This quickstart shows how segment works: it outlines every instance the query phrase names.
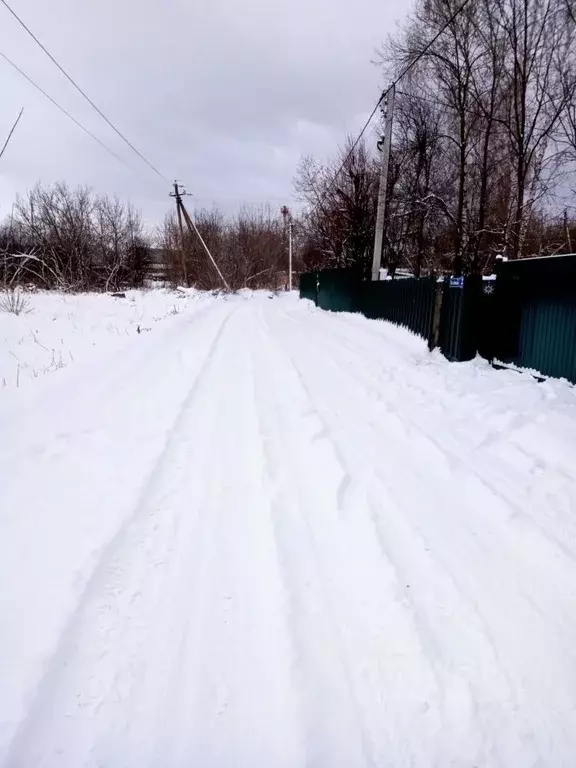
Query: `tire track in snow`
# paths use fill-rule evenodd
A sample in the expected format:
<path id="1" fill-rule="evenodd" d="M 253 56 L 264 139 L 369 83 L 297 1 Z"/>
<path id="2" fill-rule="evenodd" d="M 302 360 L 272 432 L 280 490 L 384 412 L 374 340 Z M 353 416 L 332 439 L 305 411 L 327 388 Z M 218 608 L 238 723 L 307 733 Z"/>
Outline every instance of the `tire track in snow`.
<path id="1" fill-rule="evenodd" d="M 132 523 L 109 557 L 102 561 L 90 595 L 84 599 L 60 648 L 27 722 L 23 724 L 6 764 L 12 768 L 112 765 L 140 766 L 227 765 L 249 768 L 266 754 L 277 768 L 305 765 L 289 666 L 288 639 L 266 496 L 262 494 L 261 467 L 249 339 L 255 325 L 250 310 L 240 309 L 219 331 L 175 428 L 175 432 Z"/>
<path id="2" fill-rule="evenodd" d="M 206 325 L 206 335 L 217 333 L 194 396 L 176 421 L 146 498 L 106 562 L 102 551 L 98 571 L 68 626 L 10 754 L 10 768 L 100 766 L 151 768 L 188 765 L 291 768 L 338 766 L 431 766 L 570 765 L 576 750 L 574 619 L 572 589 L 576 576 L 569 560 L 520 528 L 494 496 L 465 478 L 452 488 L 454 464 L 415 426 L 377 399 L 378 379 L 367 358 L 338 345 L 338 329 L 332 342 L 311 315 L 309 324 L 283 316 L 282 302 L 246 303 L 224 330 Z M 417 413 L 424 406 L 395 380 L 385 381 L 386 395 L 393 403 L 406 398 Z"/>
<path id="3" fill-rule="evenodd" d="M 398 596 L 409 609 L 414 628 L 419 640 L 423 654 L 427 658 L 434 675 L 440 694 L 440 704 L 444 732 L 452 731 L 451 738 L 457 741 L 458 735 L 454 730 L 463 730 L 462 714 L 465 719 L 471 719 L 474 705 L 466 685 L 462 685 L 462 678 L 449 671 L 453 665 L 437 640 L 435 632 L 414 601 L 414 591 L 406 581 L 414 582 L 399 559 L 393 553 L 392 549 L 383 545 L 386 535 L 390 537 L 391 530 L 384 531 L 375 510 L 381 509 L 387 496 L 389 509 L 402 509 L 402 498 L 391 496 L 386 486 L 382 487 L 378 470 L 373 469 L 362 477 L 367 487 L 367 497 L 369 512 L 381 553 L 392 565 L 398 587 Z M 356 449 L 344 452 L 353 459 L 348 474 L 354 476 L 359 457 L 370 466 L 371 458 L 382 455 L 373 443 L 387 433 L 384 428 L 378 433 L 370 422 L 364 423 L 364 415 L 361 408 L 356 419 L 348 420 L 345 415 L 346 411 L 336 401 L 346 401 L 349 411 L 351 406 L 350 390 L 338 386 L 338 379 L 331 375 L 318 390 L 321 405 L 316 406 L 325 424 L 325 431 L 332 443 L 336 443 L 335 434 L 342 435 L 342 445 L 347 447 L 356 442 Z M 310 399 L 314 399 L 313 391 L 306 383 L 306 374 L 310 369 L 302 363 L 309 359 L 305 351 L 308 347 L 317 367 L 318 353 L 326 359 L 321 369 L 324 373 L 331 368 L 350 379 L 357 387 L 358 367 L 352 373 L 327 354 L 320 344 L 313 342 L 309 332 L 304 335 L 297 351 L 296 345 L 286 345 L 293 365 Z M 448 583 L 452 594 L 447 604 L 453 604 L 455 614 L 462 610 L 461 597 L 454 584 Z M 409 477 L 402 482 L 399 470 L 395 466 L 394 475 L 397 485 L 403 489 L 407 483 L 421 483 L 417 478 Z M 465 741 L 472 744 L 478 735 L 478 724 L 470 723 Z M 408 526 L 406 539 L 413 545 L 419 540 L 419 533 Z M 331 406 L 324 404 L 325 396 L 332 391 L 337 392 L 339 396 L 331 398 Z M 362 407 L 371 400 L 366 397 L 367 391 L 362 392 Z M 468 638 L 468 645 L 478 645 L 478 634 L 476 638 Z M 342 413 L 337 427 L 334 418 L 337 413 Z M 451 723 L 460 720 L 460 726 L 450 729 Z M 438 576 L 433 569 L 430 574 L 434 576 L 439 589 Z M 442 659 L 447 663 L 448 669 L 442 669 Z M 372 488 L 374 479 L 377 484 L 376 489 Z M 359 444 L 360 432 L 364 434 Z M 446 600 L 446 588 L 442 598 Z M 359 450 L 359 445 L 363 445 L 364 450 Z"/>
<path id="4" fill-rule="evenodd" d="M 430 708 L 429 701 L 439 698 L 438 709 L 444 708 L 446 684 L 435 662 L 435 646 L 429 633 L 425 631 L 421 618 L 415 611 L 407 590 L 402 587 L 407 583 L 398 560 L 392 557 L 388 549 L 382 546 L 382 530 L 377 528 L 369 485 L 373 474 L 365 469 L 363 460 L 364 452 L 358 450 L 351 463 L 344 447 L 347 443 L 347 438 L 341 441 L 342 448 L 334 435 L 334 425 L 329 408 L 319 405 L 308 383 L 305 370 L 296 359 L 301 359 L 305 346 L 311 346 L 316 354 L 320 348 L 310 342 L 303 328 L 299 343 L 288 344 L 278 331 L 279 325 L 276 317 L 276 335 L 283 347 L 286 361 L 295 375 L 308 401 L 307 413 L 314 413 L 323 425 L 320 432 L 339 458 L 344 474 L 338 485 L 336 494 L 338 505 L 343 504 L 350 507 L 364 504 L 366 514 L 369 518 L 378 542 L 380 553 L 391 566 L 390 580 L 392 587 L 388 598 L 403 607 L 405 615 L 397 617 L 393 631 L 398 632 L 400 625 L 408 623 L 408 633 L 412 634 L 412 664 L 426 659 L 435 684 L 435 693 L 422 698 L 422 712 L 427 713 Z M 428 746 L 420 752 L 416 743 L 414 754 L 410 759 L 416 765 L 428 766 L 437 764 L 433 756 L 434 746 Z M 331 378 L 321 387 L 325 391 L 329 388 L 337 390 L 337 381 Z M 365 499 L 357 492 L 364 484 L 367 490 Z M 349 498 L 342 492 L 343 488 L 349 491 L 356 490 L 356 499 L 351 493 Z M 448 717 L 444 711 L 442 721 L 445 730 Z M 362 557 L 364 553 L 359 549 L 356 553 L 356 557 Z M 426 671 L 420 671 L 422 678 L 426 680 Z M 282 318 L 297 323 L 293 317 Z M 344 514 L 344 509 L 339 508 L 340 517 Z M 335 407 L 333 415 L 342 410 Z M 397 696 L 396 692 L 392 690 L 392 696 Z M 461 706 L 461 700 L 455 706 Z M 324 398 L 321 392 L 320 401 Z"/>
<path id="5" fill-rule="evenodd" d="M 421 485 L 421 479 L 407 472 L 394 461 L 394 484 L 385 483 L 376 463 L 365 478 L 370 515 L 382 555 L 391 563 L 396 574 L 401 597 L 410 610 L 416 632 L 433 671 L 440 692 L 444 739 L 448 742 L 448 749 L 454 751 L 458 741 L 466 742 L 469 755 L 463 759 L 487 759 L 479 755 L 485 749 L 478 737 L 482 732 L 482 724 L 475 721 L 476 703 L 465 674 L 456 672 L 457 666 L 440 641 L 435 622 L 430 623 L 424 606 L 415 600 L 414 575 L 428 564 L 428 574 L 442 598 L 435 600 L 446 617 L 464 612 L 467 618 L 457 621 L 459 632 L 469 636 L 462 646 L 467 649 L 481 646 L 484 639 L 488 639 L 498 668 L 498 657 L 484 621 L 472 599 L 472 614 L 450 570 L 436 556 L 436 564 L 430 556 L 414 558 L 412 551 L 418 541 L 424 552 L 430 553 L 430 546 L 419 530 L 407 524 L 409 516 L 404 519 L 387 514 L 387 527 L 385 531 L 378 512 L 384 508 L 403 510 L 406 504 L 402 494 L 393 493 L 392 488 L 404 489 Z M 330 376 L 329 383 L 320 388 L 320 402 L 324 401 L 328 392 L 335 391 L 350 405 L 357 397 L 360 405 L 357 418 L 347 419 L 345 409 L 323 405 L 318 407 L 325 415 L 326 432 L 335 443 L 334 434 L 347 435 L 343 445 L 348 446 L 356 432 L 364 445 L 368 463 L 375 457 L 387 455 L 375 447 L 390 430 L 390 423 L 383 422 L 380 430 L 364 418 L 365 406 L 371 399 L 365 396 L 376 392 L 367 386 L 358 397 L 358 386 L 362 381 L 366 360 L 357 356 L 357 365 L 351 369 L 340 364 L 341 347 L 331 341 L 328 345 L 334 354 L 327 355 L 325 339 L 313 341 L 308 328 L 297 357 L 300 361 L 308 359 L 304 351 L 308 346 L 317 363 L 318 353 L 326 359 L 322 370 L 332 369 L 355 385 L 356 392 L 338 385 L 338 379 Z M 404 549 L 405 564 L 385 542 L 392 534 L 396 534 L 395 545 Z M 305 387 L 305 367 L 301 367 L 292 360 Z M 504 699 L 512 696 L 513 687 L 509 685 L 499 696 Z M 497 679 L 492 681 L 494 692 L 503 686 Z M 334 419 L 336 413 L 341 413 L 340 423 L 336 427 Z M 510 680 L 505 671 L 500 670 L 504 681 L 509 684 Z M 477 626 L 479 620 L 480 628 L 471 634 L 468 628 Z M 355 460 L 363 452 L 351 450 Z M 470 754 L 470 747 L 476 740 L 478 746 Z M 402 538 L 398 540 L 398 530 L 403 530 Z M 444 575 L 437 568 L 438 563 L 445 571 Z M 463 740 L 462 730 L 469 731 Z M 445 490 L 440 488 L 441 497 L 445 495 Z M 439 754 L 445 754 L 445 745 Z M 450 504 L 450 497 L 446 497 L 446 503 Z M 451 652 L 459 652 L 456 646 Z"/>
<path id="6" fill-rule="evenodd" d="M 467 475 L 481 486 L 480 491 L 488 494 L 497 499 L 502 508 L 509 508 L 502 513 L 507 516 L 510 510 L 520 519 L 532 526 L 546 539 L 550 542 L 553 557 L 559 549 L 568 558 L 576 563 L 576 552 L 533 515 L 527 512 L 529 491 L 521 503 L 506 485 L 506 478 L 514 471 L 514 467 L 502 467 L 500 462 L 494 464 L 492 473 L 499 481 L 494 480 L 475 466 L 477 445 L 472 452 L 462 452 L 456 444 L 451 445 L 446 439 L 440 440 L 438 436 L 439 431 L 428 418 L 424 423 L 429 425 L 427 429 L 422 426 L 422 410 L 414 407 L 407 407 L 398 400 L 394 403 L 394 413 L 401 421 L 403 426 L 409 425 L 422 441 L 429 442 L 438 455 L 447 458 L 450 463 L 450 470 L 455 478 L 462 474 Z M 375 402 L 379 399 L 382 380 L 369 371 L 366 364 L 374 354 L 374 350 L 364 346 L 364 353 L 360 354 L 350 341 L 343 341 L 339 335 L 339 344 L 335 344 L 332 336 L 322 333 L 322 343 L 317 346 L 323 349 L 330 347 L 334 353 L 330 358 L 330 363 L 337 368 L 344 377 L 355 382 L 361 378 L 365 393 L 372 395 Z M 339 361 L 343 347 L 355 360 L 354 373 Z M 426 391 L 413 375 L 409 373 L 410 382 L 408 388 L 421 393 Z M 398 357 L 403 372 L 410 368 Z M 327 319 L 331 322 L 340 316 L 332 313 Z M 402 383 L 404 398 L 406 382 L 403 378 Z M 418 421 L 412 414 L 416 412 L 421 417 Z M 344 328 L 349 328 L 349 323 L 342 323 Z M 388 349 L 387 340 L 383 339 Z"/>
<path id="7" fill-rule="evenodd" d="M 190 603 L 188 639 L 179 669 L 182 678 L 174 720 L 166 730 L 166 749 L 160 753 L 163 765 L 230 765 L 247 768 L 264 761 L 280 768 L 306 765 L 290 660 L 290 647 L 283 593 L 275 553 L 262 456 L 262 443 L 256 412 L 252 345 L 258 326 L 253 310 L 246 305 L 237 315 L 219 355 L 210 396 L 217 403 L 215 418 L 206 421 L 205 454 L 196 471 L 198 481 L 194 501 L 210 519 L 209 537 L 203 548 L 207 550 L 197 571 L 194 595 Z"/>
<path id="8" fill-rule="evenodd" d="M 57 647 L 37 688 L 32 701 L 10 745 L 4 764 L 7 768 L 30 765 L 30 751 L 41 755 L 42 741 L 35 731 L 41 728 L 46 739 L 46 720 L 51 721 L 50 701 L 58 691 L 61 677 L 66 675 L 72 660 L 81 649 L 77 643 L 86 614 L 97 601 L 100 593 L 104 592 L 104 601 L 114 601 L 114 588 L 108 589 L 108 584 L 116 584 L 124 571 L 121 554 L 130 537 L 136 540 L 131 544 L 137 548 L 146 542 L 150 527 L 154 525 L 155 510 L 150 509 L 155 500 L 155 493 L 172 459 L 178 439 L 194 426 L 187 422 L 186 415 L 208 371 L 219 341 L 234 310 L 229 308 L 212 331 L 208 348 L 189 391 L 167 436 L 164 448 L 142 489 L 139 500 L 131 514 L 101 552 L 99 559 L 61 636 Z"/>
<path id="9" fill-rule="evenodd" d="M 323 422 L 319 431 L 310 434 L 310 440 L 292 451 L 284 449 L 279 456 L 278 449 L 288 437 L 284 421 L 280 414 L 282 407 L 271 394 L 278 395 L 289 387 L 289 377 L 279 377 L 276 382 L 269 374 L 257 385 L 261 432 L 267 443 L 267 473 L 273 488 L 271 515 L 275 533 L 275 543 L 286 592 L 291 605 L 291 631 L 296 655 L 294 663 L 300 683 L 303 720 L 307 729 L 307 765 L 311 767 L 353 765 L 375 767 L 372 749 L 354 687 L 329 584 L 315 534 L 308 518 L 311 502 L 305 491 L 307 482 L 293 462 L 295 453 L 310 452 L 310 445 L 314 446 L 324 429 Z M 255 367 L 262 373 L 278 369 L 278 362 L 284 363 L 272 342 L 269 327 L 261 311 L 261 325 Z M 303 412 L 303 418 L 308 422 L 317 417 L 315 407 Z M 351 738 L 349 734 L 351 722 L 358 732 Z M 293 404 L 286 398 L 286 415 Z M 336 468 L 340 459 L 335 451 Z M 318 458 L 318 450 L 313 447 L 312 452 Z M 304 434 L 311 430 L 303 428 Z"/>
<path id="10" fill-rule="evenodd" d="M 291 402 L 278 406 L 279 434 L 285 435 L 282 442 L 271 441 L 272 445 L 286 445 L 286 457 L 277 463 L 292 466 L 291 484 L 300 497 L 299 503 L 285 500 L 275 517 L 280 528 L 278 543 L 281 552 L 292 537 L 284 531 L 292 508 L 299 508 L 314 538 L 323 566 L 323 580 L 334 609 L 334 623 L 341 637 L 343 661 L 349 671 L 349 682 L 372 763 L 376 765 L 396 764 L 420 766 L 444 765 L 442 755 L 458 753 L 458 742 L 464 742 L 459 714 L 466 692 L 458 685 L 461 694 L 446 702 L 446 692 L 450 690 L 446 676 L 436 665 L 429 636 L 423 635 L 419 618 L 406 596 L 409 592 L 398 564 L 381 549 L 375 532 L 370 499 L 369 477 L 356 462 L 347 463 L 347 473 L 354 481 L 355 493 L 348 498 L 349 509 L 338 510 L 338 463 L 330 472 L 319 458 L 324 451 L 347 458 L 348 435 L 336 439 L 332 422 L 324 408 L 320 407 L 306 370 L 302 368 L 304 337 L 294 336 L 290 345 L 280 332 L 281 324 L 273 311 L 268 313 L 272 336 L 280 349 L 268 352 L 275 362 L 267 370 L 277 372 L 278 384 L 268 386 L 276 391 L 294 390 Z M 298 581 L 308 584 L 320 575 L 305 578 L 306 571 L 300 566 L 303 556 L 299 547 L 284 557 L 288 560 L 287 584 L 296 593 L 295 600 L 304 600 L 298 593 Z M 315 361 L 327 376 L 322 385 L 338 391 L 338 380 L 330 377 L 324 362 Z M 313 624 L 303 635 L 321 634 L 321 630 Z M 320 429 L 308 423 L 311 415 L 322 422 Z M 295 403 L 299 398 L 304 419 L 298 418 Z M 320 686 L 321 680 L 313 671 L 308 676 Z M 335 696 L 326 691 L 321 700 L 334 700 Z M 326 438 L 315 446 L 315 438 L 320 433 Z M 478 731 L 478 723 L 471 721 L 470 728 Z M 310 434 L 310 445 L 302 438 Z M 357 758 L 343 764 L 359 763 Z M 464 760 L 469 759 L 469 746 Z"/>
<path id="11" fill-rule="evenodd" d="M 385 552 L 394 559 L 399 573 L 410 573 L 409 602 L 419 599 L 415 614 L 425 635 L 436 644 L 429 647 L 444 676 L 444 698 L 451 711 L 442 716 L 447 727 L 452 720 L 452 752 L 466 729 L 467 759 L 490 765 L 498 758 L 508 765 L 513 755 L 523 754 L 529 762 L 535 753 L 550 761 L 554 743 L 570 754 L 572 738 L 549 713 L 553 710 L 569 711 L 572 705 L 561 680 L 573 663 L 573 654 L 564 632 L 555 630 L 554 609 L 568 616 L 572 610 L 568 591 L 558 599 L 554 585 L 572 582 L 572 564 L 562 561 L 537 537 L 518 539 L 518 528 L 510 525 L 504 501 L 495 509 L 493 496 L 478 497 L 478 485 L 461 482 L 454 488 L 450 481 L 450 465 L 439 463 L 422 440 L 428 438 L 418 430 L 407 432 L 403 423 L 378 400 L 372 386 L 362 382 L 370 361 L 354 354 L 354 363 L 349 358 L 350 349 L 341 349 L 337 332 L 330 338 L 315 332 L 314 323 L 301 324 L 301 342 L 296 346 L 292 319 L 290 333 L 285 333 L 286 344 L 302 372 L 314 384 L 332 433 L 353 456 L 363 447 L 374 476 L 369 492 L 375 525 Z M 533 579 L 535 550 L 546 565 L 548 587 Z M 549 707 L 542 705 L 536 693 L 528 702 L 524 691 L 529 678 L 534 690 L 548 689 Z M 546 654 L 551 684 L 529 660 Z M 537 601 L 541 606 L 534 617 L 534 601 L 523 585 L 528 583 L 532 590 L 544 586 Z M 512 564 L 505 569 L 493 568 L 495 556 Z M 503 599 L 511 615 L 503 617 L 497 612 Z M 548 606 L 550 595 L 555 595 L 557 606 Z M 423 517 L 420 512 L 424 499 L 428 510 Z M 522 733 L 530 733 L 531 743 L 524 740 Z M 544 622 L 543 607 L 551 616 Z M 476 742 L 477 754 L 468 750 Z M 517 635 L 524 636 L 519 645 Z"/>
<path id="12" fill-rule="evenodd" d="M 310 342 L 309 328 L 306 337 L 308 345 L 316 356 L 321 349 L 320 354 L 325 356 L 327 365 L 337 370 L 342 377 L 356 388 L 356 393 L 348 386 L 346 392 L 350 403 L 350 396 L 362 401 L 359 405 L 371 400 L 378 405 L 379 394 L 376 380 L 365 373 L 366 358 L 356 355 L 356 364 L 352 371 L 337 360 L 342 347 L 332 341 L 328 344 L 332 349 L 332 354 L 326 354 L 326 344 L 324 338 L 322 344 Z M 345 423 L 349 433 L 363 432 L 374 441 L 381 441 L 383 436 L 391 429 L 391 416 L 397 425 L 409 425 L 416 435 L 424 441 L 429 441 L 440 454 L 445 454 L 442 446 L 423 430 L 412 417 L 405 418 L 403 413 L 401 422 L 397 413 L 386 408 L 384 418 L 380 417 L 378 409 L 372 412 L 374 423 L 361 418 L 356 419 L 356 430 L 350 429 L 350 422 Z M 394 472 L 400 472 L 403 481 L 394 486 L 388 483 L 377 462 L 367 473 L 369 479 L 379 484 L 378 491 L 371 490 L 371 507 L 382 506 L 374 498 L 382 489 L 381 484 L 384 484 L 386 492 L 390 493 L 397 487 L 402 490 L 414 483 L 423 483 L 416 474 L 395 463 Z M 331 436 L 334 431 L 334 410 L 324 405 L 319 409 L 326 414 L 324 421 L 326 434 Z M 434 482 L 434 490 L 439 493 L 444 503 L 448 506 L 454 503 L 454 498 L 445 488 Z M 420 531 L 411 527 L 408 538 L 420 539 L 425 548 L 427 544 Z M 456 468 L 464 467 L 464 462 L 455 454 L 450 454 Z M 394 493 L 392 503 L 402 508 L 402 495 Z M 413 443 L 413 435 L 399 435 L 396 429 L 394 437 L 410 438 Z M 374 515 L 375 524 L 381 528 L 382 522 Z M 369 462 L 371 457 L 380 455 L 376 452 L 368 452 Z M 384 540 L 383 532 L 379 529 L 379 539 Z M 304 375 L 299 371 L 298 375 L 304 384 Z M 360 397 L 358 393 L 358 384 L 362 385 Z M 335 443 L 334 437 L 329 438 Z M 370 439 L 365 439 L 367 445 Z M 455 467 L 449 466 L 450 471 Z"/>

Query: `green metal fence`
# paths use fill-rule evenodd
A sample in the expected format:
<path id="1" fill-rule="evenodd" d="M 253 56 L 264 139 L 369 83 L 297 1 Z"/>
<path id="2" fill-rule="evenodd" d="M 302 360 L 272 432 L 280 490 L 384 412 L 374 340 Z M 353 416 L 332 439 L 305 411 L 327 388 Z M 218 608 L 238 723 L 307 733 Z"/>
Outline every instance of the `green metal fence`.
<path id="1" fill-rule="evenodd" d="M 358 300 L 358 294 L 361 283 L 361 274 L 355 269 L 328 269 L 318 272 L 318 294 L 317 303 L 320 308 L 337 312 L 352 312 L 359 311 Z"/>
<path id="2" fill-rule="evenodd" d="M 333 311 L 355 311 L 374 319 L 384 319 L 408 328 L 428 340 L 431 347 L 437 345 L 449 360 L 460 361 L 469 360 L 480 354 L 485 358 L 536 370 L 542 374 L 566 378 L 576 383 L 576 255 L 569 255 L 504 263 L 499 267 L 497 280 L 484 280 L 480 277 L 446 278 L 439 289 L 435 278 L 412 278 L 373 282 L 362 281 L 360 273 L 349 270 L 327 270 L 301 276 L 301 297 L 313 299 L 321 308 Z"/>
<path id="3" fill-rule="evenodd" d="M 310 272 L 308 273 L 304 273 L 300 275 L 299 290 L 301 299 L 307 299 L 313 301 L 316 305 L 318 297 L 318 272 Z"/>
<path id="4" fill-rule="evenodd" d="M 448 281 L 441 287 L 441 312 L 438 338 L 434 338 L 434 316 L 437 305 L 438 281 L 433 277 L 417 279 L 412 278 L 370 282 L 361 280 L 361 274 L 354 270 L 325 270 L 301 276 L 300 298 L 314 299 L 314 286 L 316 286 L 316 303 L 320 308 L 331 311 L 360 312 L 369 318 L 386 320 L 409 329 L 425 338 L 432 347 L 438 345 L 450 360 L 468 360 L 476 354 L 472 308 L 476 300 L 477 281 L 469 286 L 466 281 L 455 283 Z"/>
<path id="5" fill-rule="evenodd" d="M 402 279 L 383 281 L 367 282 L 362 284 L 359 291 L 359 309 L 366 317 L 374 319 L 384 319 L 405 327 L 429 340 L 432 330 L 436 290 L 436 278 L 424 278 L 419 280 L 415 279 Z"/>
<path id="6" fill-rule="evenodd" d="M 494 352 L 496 358 L 510 364 L 535 370 L 545 375 L 562 377 L 576 383 L 576 254 L 562 256 L 521 260 L 500 265 L 496 282 L 495 305 L 496 326 Z"/>

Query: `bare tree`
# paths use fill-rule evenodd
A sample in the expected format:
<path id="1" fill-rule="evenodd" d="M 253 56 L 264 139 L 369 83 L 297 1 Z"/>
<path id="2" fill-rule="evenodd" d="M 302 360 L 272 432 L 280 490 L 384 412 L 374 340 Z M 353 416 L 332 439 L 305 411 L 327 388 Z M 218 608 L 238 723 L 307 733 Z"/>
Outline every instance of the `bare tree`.
<path id="1" fill-rule="evenodd" d="M 118 200 L 95 196 L 84 186 L 71 191 L 64 183 L 50 187 L 37 186 L 25 196 L 16 200 L 9 227 L 4 228 L 4 258 L 4 281 L 29 280 L 45 287 L 58 287 L 76 290 L 101 289 L 109 290 L 143 283 L 148 265 L 150 252 L 150 243 L 145 233 L 140 215 L 133 207 Z"/>
<path id="2" fill-rule="evenodd" d="M 514 173 L 514 207 L 509 255 L 518 259 L 522 254 L 530 215 L 540 187 L 547 180 L 545 175 L 555 169 L 558 157 L 554 142 L 554 134 L 566 109 L 568 95 L 559 73 L 557 58 L 560 52 L 569 60 L 574 57 L 574 39 L 566 13 L 555 0 L 494 0 L 499 12 L 500 22 L 506 36 L 507 55 L 504 60 L 504 87 L 510 101 L 510 114 L 501 121 L 508 134 Z"/>
<path id="3" fill-rule="evenodd" d="M 352 143 L 350 139 L 329 165 L 324 166 L 309 158 L 302 158 L 295 181 L 295 189 L 301 201 L 307 204 L 308 212 L 303 222 L 305 233 L 304 258 L 309 265 L 341 266 L 369 269 L 373 245 L 376 206 L 379 174 L 377 158 L 369 153 L 364 143 L 359 143 L 351 153 Z"/>
<path id="4" fill-rule="evenodd" d="M 400 92 L 396 112 L 396 127 L 390 172 L 386 241 L 389 270 L 393 275 L 398 265 L 409 269 L 418 277 L 424 268 L 433 268 L 434 256 L 433 252 L 434 234 L 445 217 L 451 222 L 451 214 L 445 210 L 444 201 L 447 185 L 442 182 L 441 163 L 443 148 L 441 133 L 441 113 L 434 101 L 409 86 L 411 91 Z"/>
<path id="5" fill-rule="evenodd" d="M 546 198 L 550 202 L 566 168 L 560 169 L 566 151 L 560 146 L 561 136 L 576 160 L 575 56 L 572 0 L 564 6 L 549 0 L 473 0 L 454 18 L 457 0 L 417 0 L 411 22 L 385 45 L 380 59 L 387 73 L 392 76 L 410 62 L 415 63 L 400 89 L 393 142 L 393 161 L 390 173 L 389 261 L 405 262 L 418 275 L 425 260 L 423 243 L 431 243 L 436 252 L 435 267 L 446 268 L 448 256 L 454 273 L 490 269 L 491 255 L 504 249 L 512 258 L 531 252 L 538 241 L 540 206 Z M 433 32 L 447 24 L 445 31 L 431 46 L 427 46 Z"/>
<path id="6" fill-rule="evenodd" d="M 218 264 L 229 286 L 234 290 L 245 288 L 279 288 L 283 282 L 283 271 L 282 260 L 287 251 L 286 237 L 279 212 L 273 212 L 269 207 L 249 208 L 245 206 L 234 219 L 228 219 L 216 208 L 209 210 L 201 209 L 195 213 L 195 224 Z M 184 253 L 187 272 L 191 283 L 200 289 L 211 290 L 220 288 L 221 282 L 196 234 L 184 231 Z M 162 248 L 167 256 L 172 281 L 178 284 L 182 279 L 182 267 L 180 233 L 175 214 L 168 214 L 159 235 Z"/>

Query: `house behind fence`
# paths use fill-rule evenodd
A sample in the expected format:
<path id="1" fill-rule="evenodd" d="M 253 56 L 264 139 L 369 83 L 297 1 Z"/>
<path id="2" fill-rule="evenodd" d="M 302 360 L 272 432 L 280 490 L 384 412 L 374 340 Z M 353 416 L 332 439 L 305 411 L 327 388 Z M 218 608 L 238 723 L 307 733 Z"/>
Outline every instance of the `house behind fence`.
<path id="1" fill-rule="evenodd" d="M 535 370 L 545 375 L 562 377 L 576 383 L 576 254 L 563 256 L 536 258 L 498 264 L 497 277 L 488 279 L 477 276 L 438 279 L 433 277 L 390 280 L 372 282 L 363 280 L 361 274 L 353 270 L 325 270 L 300 275 L 300 296 L 311 300 L 324 310 L 359 312 L 372 319 L 383 319 L 405 327 L 425 338 L 431 348 L 439 347 L 448 360 L 463 361 L 472 359 L 478 354 L 488 359 Z"/>

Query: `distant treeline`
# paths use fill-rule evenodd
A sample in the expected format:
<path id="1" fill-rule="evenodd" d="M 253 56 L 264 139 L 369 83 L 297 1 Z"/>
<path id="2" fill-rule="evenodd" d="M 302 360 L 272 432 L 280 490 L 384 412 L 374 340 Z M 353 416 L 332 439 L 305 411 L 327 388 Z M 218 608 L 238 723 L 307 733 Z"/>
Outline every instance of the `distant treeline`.
<path id="1" fill-rule="evenodd" d="M 185 233 L 182 241 L 175 215 L 169 214 L 161 227 L 152 232 L 145 230 L 140 212 L 130 204 L 92 192 L 87 188 L 70 189 L 67 185 L 60 183 L 49 187 L 39 186 L 15 202 L 11 215 L 0 225 L 0 282 L 7 286 L 33 284 L 39 287 L 80 291 L 93 290 L 113 290 L 144 285 L 150 279 L 165 279 L 179 285 L 184 281 L 183 259 L 186 266 L 187 283 L 202 289 L 215 289 L 223 286 L 197 237 Z M 287 255 L 287 234 L 280 215 L 263 206 L 256 210 L 243 209 L 234 219 L 227 219 L 216 209 L 198 212 L 195 217 L 196 225 L 231 289 L 248 288 L 281 288 L 286 282 Z"/>

